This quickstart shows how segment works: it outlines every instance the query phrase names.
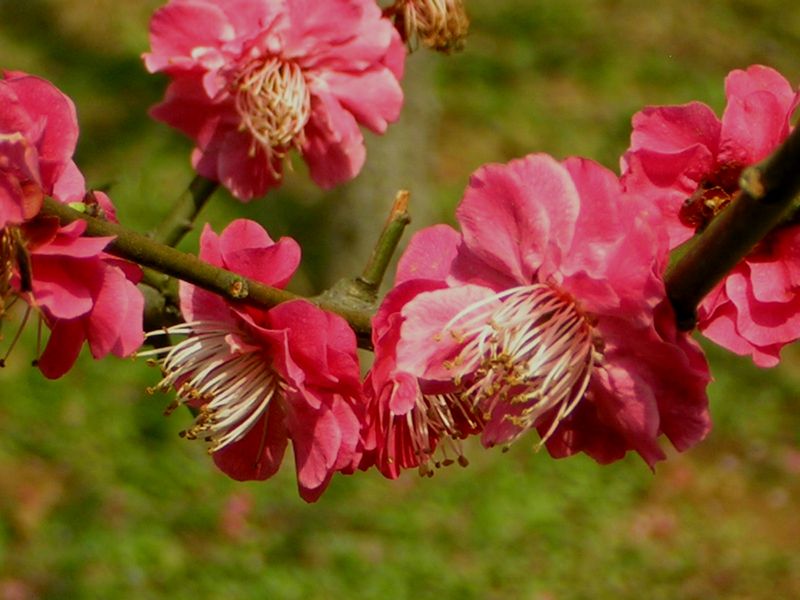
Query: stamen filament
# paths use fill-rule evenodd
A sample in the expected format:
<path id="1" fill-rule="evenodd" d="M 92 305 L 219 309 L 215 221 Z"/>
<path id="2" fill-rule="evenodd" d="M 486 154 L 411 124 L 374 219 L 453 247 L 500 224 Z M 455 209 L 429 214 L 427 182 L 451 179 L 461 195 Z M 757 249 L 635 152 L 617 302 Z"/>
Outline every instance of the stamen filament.
<path id="1" fill-rule="evenodd" d="M 153 349 L 139 353 L 139 357 L 153 357 L 161 367 L 164 377 L 154 388 L 161 391 L 176 390 L 179 404 L 199 406 L 199 412 L 193 425 L 181 434 L 188 439 L 204 438 L 209 444 L 209 453 L 213 453 L 243 438 L 265 414 L 271 403 L 285 386 L 278 375 L 269 365 L 259 349 L 246 343 L 243 350 L 231 347 L 230 336 L 242 337 L 242 333 L 226 323 L 197 321 L 147 333 L 147 337 L 166 335 L 187 335 L 188 337 L 173 346 Z"/>
<path id="2" fill-rule="evenodd" d="M 490 296 L 463 309 L 444 326 L 443 332 L 456 340 L 463 340 L 463 344 L 456 358 L 444 365 L 453 372 L 453 379 L 460 387 L 459 394 L 488 422 L 498 414 L 518 428 L 505 442 L 511 443 L 525 431 L 534 427 L 545 414 L 557 409 L 549 428 L 541 437 L 540 445 L 547 441 L 562 421 L 569 416 L 583 397 L 589 384 L 596 354 L 592 328 L 587 318 L 567 295 L 546 284 L 534 284 L 509 289 Z"/>

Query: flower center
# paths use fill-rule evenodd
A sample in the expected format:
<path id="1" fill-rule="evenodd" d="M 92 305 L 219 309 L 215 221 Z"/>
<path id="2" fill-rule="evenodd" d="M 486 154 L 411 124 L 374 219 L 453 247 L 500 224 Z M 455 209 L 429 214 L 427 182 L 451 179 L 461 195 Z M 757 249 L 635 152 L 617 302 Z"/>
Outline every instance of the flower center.
<path id="1" fill-rule="evenodd" d="M 501 437 L 504 443 L 511 443 L 523 433 L 537 425 L 543 416 L 552 415 L 551 426 L 541 438 L 541 445 L 550 437 L 560 423 L 574 410 L 586 391 L 598 352 L 592 325 L 569 296 L 547 284 L 533 284 L 503 291 L 468 307 L 453 318 L 443 330 L 464 344 L 456 358 L 444 365 L 452 371 L 461 396 L 469 400 L 487 423 L 511 425 Z"/>
<path id="2" fill-rule="evenodd" d="M 164 334 L 189 336 L 175 345 L 146 351 L 137 355 L 149 357 L 162 369 L 163 379 L 147 392 L 176 390 L 178 398 L 168 408 L 165 414 L 169 414 L 181 405 L 188 405 L 199 410 L 192 426 L 180 434 L 187 439 L 204 439 L 209 445 L 209 453 L 213 453 L 243 438 L 267 411 L 270 403 L 283 387 L 281 379 L 266 362 L 259 348 L 245 344 L 232 344 L 232 336 L 241 337 L 241 333 L 228 324 L 211 322 L 186 323 L 147 333 L 148 338 Z"/>
<path id="3" fill-rule="evenodd" d="M 717 166 L 716 170 L 706 179 L 702 181 L 693 194 L 685 200 L 678 213 L 679 219 L 683 225 L 692 228 L 697 232 L 703 231 L 713 219 L 735 199 L 739 192 L 739 186 L 738 181 L 744 166 L 734 163 L 726 163 Z"/>
<path id="4" fill-rule="evenodd" d="M 260 147 L 265 152 L 271 169 L 273 158 L 282 159 L 291 147 L 300 145 L 303 141 L 303 129 L 308 121 L 311 111 L 310 93 L 302 70 L 296 63 L 276 57 L 269 57 L 251 62 L 238 73 L 234 81 L 235 106 L 241 120 L 240 130 L 249 132 L 253 139 L 249 152 L 252 157 Z"/>
<path id="5" fill-rule="evenodd" d="M 450 465 L 457 461 L 460 466 L 468 466 L 468 461 L 464 455 L 461 442 L 468 434 L 479 431 L 480 427 L 479 418 L 473 413 L 471 405 L 457 394 L 441 394 L 431 395 L 419 393 L 417 397 L 415 407 L 404 415 L 397 415 L 390 420 L 386 438 L 396 441 L 390 449 L 390 460 L 398 462 L 402 468 L 417 465 L 421 476 L 433 476 L 432 465 L 437 468 Z"/>
<path id="6" fill-rule="evenodd" d="M 425 46 L 438 51 L 448 52 L 462 49 L 465 38 L 468 30 L 469 22 L 462 0 L 400 0 L 401 8 L 397 13 L 401 22 L 403 38 L 408 41 L 419 40 Z"/>

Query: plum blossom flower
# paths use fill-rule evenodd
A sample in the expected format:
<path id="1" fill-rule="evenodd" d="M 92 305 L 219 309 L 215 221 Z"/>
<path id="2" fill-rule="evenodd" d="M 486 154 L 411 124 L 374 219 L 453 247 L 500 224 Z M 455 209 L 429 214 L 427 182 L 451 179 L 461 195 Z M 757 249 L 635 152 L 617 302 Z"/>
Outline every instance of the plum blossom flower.
<path id="1" fill-rule="evenodd" d="M 766 158 L 791 132 L 790 120 L 800 101 L 800 95 L 779 72 L 765 66 L 755 65 L 745 70 L 734 70 L 727 76 L 725 84 L 727 104 L 721 120 L 704 103 L 694 102 L 677 106 L 648 107 L 634 116 L 631 146 L 622 159 L 624 185 L 630 193 L 649 199 L 659 207 L 670 236 L 671 247 L 675 247 L 706 227 L 708 223 L 739 196 L 739 175 L 743 169 Z M 751 356 L 756 365 L 765 367 L 777 365 L 781 348 L 800 337 L 800 228 L 793 219 L 777 228 L 749 253 L 705 299 L 698 309 L 698 326 L 705 336 L 735 353 Z"/>
<path id="2" fill-rule="evenodd" d="M 394 18 L 395 23 L 403 39 L 410 44 L 421 42 L 425 47 L 446 53 L 462 49 L 468 32 L 469 20 L 462 0 L 395 0 L 394 4 L 385 10 L 385 14 Z"/>
<path id="3" fill-rule="evenodd" d="M 657 439 L 662 433 L 681 451 L 702 440 L 710 428 L 705 388 L 710 376 L 701 350 L 689 337 L 677 331 L 660 275 L 666 262 L 666 238 L 652 226 L 648 204 L 621 197 L 619 182 L 611 172 L 588 160 L 572 158 L 560 164 L 546 155 L 531 155 L 504 165 L 488 165 L 475 172 L 457 213 L 461 234 L 442 226 L 423 231 L 413 239 L 402 261 L 401 282 L 385 299 L 388 314 L 377 324 L 393 322 L 391 351 L 381 372 L 373 371 L 373 387 L 379 391 L 408 375 L 416 377 L 422 390 L 459 401 L 450 405 L 450 415 L 467 414 L 480 433 L 484 446 L 508 445 L 529 429 L 536 429 L 552 456 L 562 457 L 582 450 L 603 464 L 620 458 L 629 450 L 637 451 L 650 466 L 665 457 Z M 397 416 L 408 414 L 408 404 L 391 392 L 381 397 L 387 412 Z M 467 432 L 458 424 L 444 432 L 457 440 Z"/>
<path id="4" fill-rule="evenodd" d="M 112 219 L 114 214 L 110 199 L 100 191 L 86 194 L 84 180 L 72 159 L 78 136 L 77 116 L 72 101 L 47 81 L 23 73 L 7 72 L 0 82 L 0 265 L 0 317 L 20 298 L 28 304 L 23 324 L 33 309 L 52 332 L 43 353 L 36 362 L 44 375 L 50 378 L 60 377 L 73 365 L 85 341 L 94 357 L 99 359 L 111 352 L 121 357 L 133 353 L 143 342 L 142 319 L 144 300 L 134 285 L 142 275 L 138 267 L 106 255 L 103 251 L 112 238 L 82 238 L 86 223 L 78 222 L 61 227 L 56 219 L 38 215 L 45 194 L 63 202 L 78 202 L 98 209 Z"/>
<path id="5" fill-rule="evenodd" d="M 280 184 L 284 159 L 292 147 L 298 149 L 308 164 L 312 180 L 326 189 L 356 177 L 365 161 L 365 147 L 358 123 L 379 134 L 398 117 L 402 102 L 401 78 L 406 54 L 399 36 L 373 0 L 329 0 L 321 3 L 304 0 L 173 0 L 154 14 L 150 27 L 151 51 L 143 56 L 149 72 L 164 72 L 172 79 L 163 102 L 152 109 L 151 116 L 184 132 L 196 142 L 191 161 L 199 174 L 222 183 L 240 200 L 249 200 Z"/>
<path id="6" fill-rule="evenodd" d="M 360 435 L 363 406 L 355 336 L 345 320 L 304 300 L 288 301 L 268 310 L 224 302 L 220 297 L 187 283 L 181 283 L 181 309 L 186 323 L 168 329 L 169 333 L 188 337 L 171 347 L 142 352 L 142 356 L 158 357 L 164 376 L 156 388 L 165 392 L 175 388 L 178 397 L 172 408 L 184 403 L 198 410 L 194 424 L 181 434 L 188 439 L 204 438 L 218 468 L 236 480 L 267 479 L 279 470 L 288 442 L 292 442 L 300 494 L 307 502 L 315 501 L 326 488 L 334 472 L 352 472 L 359 464 L 363 447 Z M 272 286 L 283 287 L 298 266 L 300 255 L 299 245 L 289 237 L 274 242 L 259 224 L 244 219 L 234 221 L 218 236 L 206 225 L 201 237 L 200 259 Z"/>

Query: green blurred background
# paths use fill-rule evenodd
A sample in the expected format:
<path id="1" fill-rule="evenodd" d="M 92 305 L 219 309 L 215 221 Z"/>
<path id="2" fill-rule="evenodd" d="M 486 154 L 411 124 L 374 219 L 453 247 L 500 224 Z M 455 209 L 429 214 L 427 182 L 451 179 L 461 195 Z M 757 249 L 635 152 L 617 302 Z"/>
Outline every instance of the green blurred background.
<path id="1" fill-rule="evenodd" d="M 702 445 L 650 471 L 635 457 L 602 468 L 583 456 L 559 461 L 531 451 L 533 440 L 523 440 L 505 455 L 469 446 L 470 467 L 445 469 L 429 480 L 409 473 L 392 483 L 373 473 L 336 478 L 318 504 L 305 505 L 296 494 L 291 457 L 278 477 L 263 483 L 236 484 L 216 471 L 201 446 L 177 438 L 190 415 L 161 416 L 168 398 L 143 394 L 158 376 L 141 362 L 111 359 L 96 364 L 87 356 L 60 382 L 47 382 L 28 364 L 35 352 L 33 328 L 27 328 L 25 346 L 16 349 L 3 373 L 0 407 L 0 600 L 43 598 L 383 598 L 387 599 L 800 598 L 800 420 L 798 401 L 800 350 L 787 348 L 781 366 L 768 372 L 709 347 L 716 382 L 710 387 L 715 429 Z M 794 83 L 800 82 L 800 14 L 794 1 L 710 0 L 703 3 L 620 0 L 467 0 L 473 23 L 466 51 L 448 58 L 418 52 L 407 62 L 407 105 L 400 121 L 382 138 L 370 137 L 367 168 L 355 182 L 324 195 L 309 184 L 300 161 L 280 192 L 243 206 L 220 193 L 204 216 L 219 228 L 239 214 L 262 221 L 274 235 L 293 235 L 304 245 L 304 266 L 292 286 L 300 292 L 317 292 L 340 275 L 354 273 L 365 257 L 398 186 L 411 189 L 415 227 L 449 220 L 471 172 L 484 162 L 503 161 L 535 151 L 589 156 L 614 169 L 628 141 L 630 116 L 644 105 L 703 100 L 719 111 L 724 104 L 723 79 L 729 70 L 758 62 L 777 67 Z M 77 160 L 93 187 L 109 185 L 122 221 L 143 231 L 152 227 L 191 178 L 188 140 L 147 118 L 146 111 L 162 94 L 166 80 L 146 74 L 138 55 L 147 49 L 147 22 L 157 0 L 0 0 L 0 66 L 47 77 L 76 101 L 82 128 Z M 196 248 L 195 234 L 182 247 Z"/>

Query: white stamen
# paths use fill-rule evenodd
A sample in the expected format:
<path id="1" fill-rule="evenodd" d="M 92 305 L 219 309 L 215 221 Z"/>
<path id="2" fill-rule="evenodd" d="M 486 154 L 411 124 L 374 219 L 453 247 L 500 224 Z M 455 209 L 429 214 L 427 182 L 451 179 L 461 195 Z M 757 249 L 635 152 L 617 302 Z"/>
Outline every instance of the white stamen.
<path id="1" fill-rule="evenodd" d="M 277 179 L 281 174 L 274 169 L 273 158 L 282 159 L 290 149 L 303 143 L 303 130 L 311 114 L 311 104 L 310 93 L 303 72 L 297 64 L 277 57 L 270 57 L 265 59 L 261 58 L 249 63 L 235 78 L 233 91 L 236 109 L 241 119 L 240 130 L 249 132 L 254 137 L 249 152 L 253 157 L 260 147 L 267 157 L 267 165 Z"/>
<path id="2" fill-rule="evenodd" d="M 188 439 L 195 439 L 201 436 L 209 443 L 209 452 L 213 453 L 244 437 L 266 412 L 271 401 L 285 386 L 257 348 L 245 351 L 233 350 L 228 340 L 229 335 L 243 336 L 240 331 L 225 323 L 197 321 L 147 333 L 148 337 L 163 335 L 185 335 L 190 336 L 173 346 L 140 352 L 138 356 L 155 358 L 164 373 L 163 379 L 151 390 L 168 391 L 173 388 L 177 390 L 178 404 L 201 405 L 193 426 L 181 434 Z"/>
<path id="3" fill-rule="evenodd" d="M 488 422 L 500 404 L 521 406 L 519 414 L 504 417 L 520 430 L 507 441 L 512 442 L 528 429 L 533 428 L 541 417 L 552 410 L 557 409 L 550 428 L 541 438 L 541 445 L 551 436 L 559 424 L 574 410 L 587 389 L 596 355 L 591 325 L 572 300 L 549 285 L 534 284 L 509 289 L 479 301 L 461 311 L 448 322 L 442 331 L 465 343 L 457 357 L 444 366 L 453 372 L 456 383 L 462 386 L 461 395 L 469 400 Z"/>

